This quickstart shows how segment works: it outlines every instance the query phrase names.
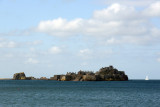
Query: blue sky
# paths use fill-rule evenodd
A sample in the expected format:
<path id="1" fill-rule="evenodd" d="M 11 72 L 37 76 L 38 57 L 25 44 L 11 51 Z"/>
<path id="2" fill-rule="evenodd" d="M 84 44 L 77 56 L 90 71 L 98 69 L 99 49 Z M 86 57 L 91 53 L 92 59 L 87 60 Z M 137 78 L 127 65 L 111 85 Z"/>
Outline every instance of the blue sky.
<path id="1" fill-rule="evenodd" d="M 77 72 L 80 70 L 86 70 L 97 71 L 102 67 L 111 65 L 120 70 L 124 70 L 130 79 L 144 79 L 147 74 L 152 79 L 160 79 L 160 11 L 160 0 L 84 0 L 86 1 L 78 0 L 26 0 L 0 0 L 0 66 L 0 78 L 11 78 L 15 72 L 25 72 L 27 76 L 41 77 L 43 76 L 50 77 L 56 74 L 64 74 L 67 72 Z"/>

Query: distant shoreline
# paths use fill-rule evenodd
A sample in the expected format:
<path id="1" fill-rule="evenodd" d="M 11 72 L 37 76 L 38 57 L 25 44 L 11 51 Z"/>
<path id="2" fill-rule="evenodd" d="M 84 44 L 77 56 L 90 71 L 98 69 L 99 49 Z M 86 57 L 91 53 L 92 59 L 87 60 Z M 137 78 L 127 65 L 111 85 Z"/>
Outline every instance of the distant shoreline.
<path id="1" fill-rule="evenodd" d="M 0 80 L 12 80 L 12 78 L 0 78 Z"/>

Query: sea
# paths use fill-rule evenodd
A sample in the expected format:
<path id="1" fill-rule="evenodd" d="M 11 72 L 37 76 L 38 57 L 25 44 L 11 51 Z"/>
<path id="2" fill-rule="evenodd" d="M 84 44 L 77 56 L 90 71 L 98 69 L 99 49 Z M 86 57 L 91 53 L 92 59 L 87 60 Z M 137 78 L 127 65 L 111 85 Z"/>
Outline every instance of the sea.
<path id="1" fill-rule="evenodd" d="M 42 80 L 0 80 L 0 107 L 160 107 L 160 80 L 147 80 L 149 81 L 141 80 L 118 81 L 64 81 Z"/>

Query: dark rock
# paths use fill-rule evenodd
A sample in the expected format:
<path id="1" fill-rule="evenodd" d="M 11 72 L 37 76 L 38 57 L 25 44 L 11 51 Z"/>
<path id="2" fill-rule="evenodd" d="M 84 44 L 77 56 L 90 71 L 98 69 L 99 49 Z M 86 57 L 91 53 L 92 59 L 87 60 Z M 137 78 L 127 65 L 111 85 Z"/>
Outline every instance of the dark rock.
<path id="1" fill-rule="evenodd" d="M 101 79 L 105 81 L 124 81 L 128 80 L 128 76 L 126 75 L 125 75 L 124 71 L 119 71 L 112 66 L 108 67 L 102 68 L 95 74 L 100 75 Z"/>
<path id="2" fill-rule="evenodd" d="M 19 72 L 21 73 L 15 73 L 13 77 L 13 80 L 36 80 L 36 78 L 32 77 L 26 77 L 24 72 Z"/>
<path id="3" fill-rule="evenodd" d="M 36 80 L 36 78 L 32 77 L 26 77 L 26 80 Z"/>
<path id="4" fill-rule="evenodd" d="M 82 76 L 79 75 L 77 76 L 76 77 L 73 81 L 82 81 Z"/>
<path id="5" fill-rule="evenodd" d="M 73 80 L 71 75 L 66 75 L 62 76 L 63 77 L 59 80 L 64 81 L 69 81 Z"/>
<path id="6" fill-rule="evenodd" d="M 66 75 L 54 75 L 54 76 L 49 79 L 52 80 L 56 80 L 61 81 L 62 77 Z"/>
<path id="7" fill-rule="evenodd" d="M 96 75 L 83 75 L 83 81 L 96 81 L 97 79 L 96 80 Z"/>
<path id="8" fill-rule="evenodd" d="M 13 77 L 13 80 L 26 80 L 26 77 L 24 72 L 19 72 L 21 73 L 15 73 Z"/>

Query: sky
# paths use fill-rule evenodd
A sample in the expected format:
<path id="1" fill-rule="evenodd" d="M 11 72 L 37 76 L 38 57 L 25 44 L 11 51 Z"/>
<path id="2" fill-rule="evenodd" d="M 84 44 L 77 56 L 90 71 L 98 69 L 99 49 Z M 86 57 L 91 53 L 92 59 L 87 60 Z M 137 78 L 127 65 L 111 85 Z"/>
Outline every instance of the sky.
<path id="1" fill-rule="evenodd" d="M 128 75 L 129 79 L 143 79 L 148 75 L 150 79 L 160 79 L 160 0 L 0 0 L 0 78 L 12 78 L 14 73 L 21 72 L 25 72 L 26 76 L 33 76 L 37 78 L 42 77 L 51 77 L 56 74 L 66 74 L 66 72 L 77 72 L 80 70 L 98 71 L 101 67 L 105 67 L 112 65 L 117 69 L 123 71 Z"/>

